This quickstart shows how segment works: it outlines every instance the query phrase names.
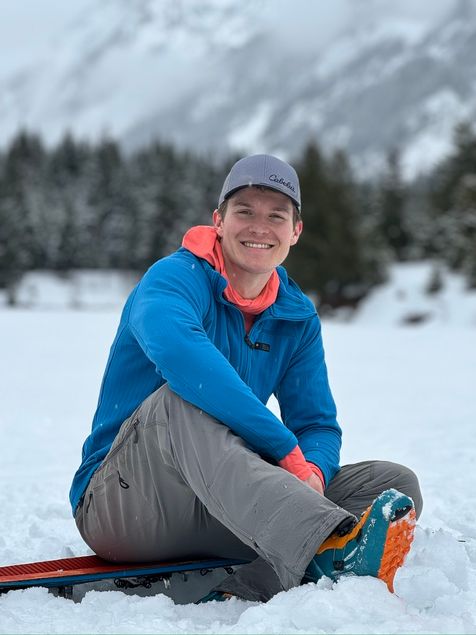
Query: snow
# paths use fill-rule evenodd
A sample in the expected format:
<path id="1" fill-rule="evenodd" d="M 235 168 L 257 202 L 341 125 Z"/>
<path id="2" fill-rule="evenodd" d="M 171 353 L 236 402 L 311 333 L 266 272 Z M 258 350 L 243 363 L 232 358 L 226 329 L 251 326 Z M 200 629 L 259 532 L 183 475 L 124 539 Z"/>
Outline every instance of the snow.
<path id="1" fill-rule="evenodd" d="M 211 0 L 194 2 L 191 8 L 176 2 L 153 3 L 148 0 L 129 4 L 112 0 L 100 4 L 89 0 L 77 0 L 52 23 L 56 28 L 45 26 L 48 38 L 33 37 L 26 53 L 11 45 L 8 38 L 5 46 L 0 38 L 0 109 L 4 139 L 11 139 L 21 126 L 40 132 L 49 144 L 58 142 L 66 130 L 72 130 L 76 136 L 96 140 L 106 135 L 122 138 L 135 122 L 157 116 L 158 109 L 164 109 L 176 103 L 194 87 L 198 90 L 204 76 L 196 68 L 213 66 L 210 60 L 214 47 L 233 48 L 246 42 L 254 33 L 242 24 L 249 10 L 245 5 L 240 13 L 233 11 L 233 0 L 218 2 Z M 25 22 L 11 7 L 6 16 L 8 25 L 21 33 Z M 48 15 L 56 11 L 52 0 L 48 0 L 41 21 L 48 22 Z M 0 25 L 0 34 L 7 28 Z"/>
<path id="2" fill-rule="evenodd" d="M 71 3 L 44 0 L 40 3 L 4 3 L 0 10 L 0 147 L 6 147 L 22 127 L 40 133 L 48 146 L 57 143 L 67 130 L 80 138 L 96 142 L 107 135 L 118 139 L 126 150 L 137 149 L 157 136 L 201 153 L 210 150 L 270 151 L 295 156 L 300 152 L 304 137 L 315 136 L 329 153 L 340 146 L 350 151 L 357 174 L 366 178 L 374 173 L 374 151 L 380 163 L 387 147 L 399 146 L 407 179 L 434 166 L 451 149 L 454 125 L 463 119 L 474 119 L 472 86 L 464 81 L 454 27 L 451 23 L 438 39 L 432 32 L 456 5 L 456 0 L 381 2 L 338 0 L 328 4 L 304 0 L 218 1 L 214 0 L 140 0 L 136 2 L 77 0 Z M 429 55 L 436 59 L 442 74 L 430 71 L 428 90 L 415 90 L 414 82 L 399 84 L 399 72 Z M 274 83 L 268 79 L 279 72 L 285 77 L 290 63 L 293 70 L 288 81 Z M 395 91 L 396 101 L 382 111 L 387 91 Z M 243 66 L 237 91 L 233 57 Z M 360 114 L 360 109 L 376 111 L 369 128 L 368 118 Z M 372 124 L 375 117 L 389 134 L 377 133 Z M 471 36 L 457 21 L 458 38 Z M 245 53 L 257 49 L 256 62 Z M 183 103 L 194 105 L 183 115 Z M 415 95 L 414 103 L 400 96 Z"/>
<path id="3" fill-rule="evenodd" d="M 258 141 L 269 122 L 272 112 L 271 104 L 265 101 L 261 103 L 252 119 L 248 122 L 238 127 L 235 132 L 231 134 L 229 141 L 230 145 L 234 150 L 239 151 L 243 148 L 248 148 L 250 153 L 255 153 L 264 152 L 264 148 L 260 146 Z"/>
<path id="4" fill-rule="evenodd" d="M 352 317 L 352 321 L 357 324 L 387 325 L 407 323 L 424 323 L 445 325 L 476 326 L 476 290 L 468 290 L 464 279 L 461 275 L 448 271 L 444 265 L 424 261 L 396 264 L 390 268 L 388 281 L 373 290 Z M 430 289 L 435 274 L 440 277 L 442 289 L 431 294 Z"/>
<path id="5" fill-rule="evenodd" d="M 382 19 L 382 15 L 372 12 L 364 16 L 360 15 L 360 6 L 355 13 L 354 21 L 350 21 L 341 38 L 336 38 L 336 43 L 324 50 L 318 64 L 318 72 L 321 77 L 330 77 L 337 71 L 350 63 L 355 57 L 356 50 L 373 47 L 380 42 L 390 41 L 398 41 L 406 44 L 406 53 L 389 65 L 387 61 L 384 65 L 377 59 L 366 82 L 373 83 L 377 78 L 374 71 L 378 70 L 380 74 L 391 74 L 410 55 L 411 47 L 419 43 L 427 33 L 428 25 L 418 20 L 413 16 L 409 19 L 395 17 L 391 20 Z"/>
<path id="6" fill-rule="evenodd" d="M 403 155 L 402 168 L 404 178 L 411 179 L 413 175 L 433 169 L 441 157 L 448 156 L 453 148 L 455 121 L 462 121 L 471 120 L 470 107 L 455 91 L 447 88 L 443 88 L 423 102 L 407 120 L 406 125 L 415 131 L 413 142 Z"/>
<path id="7" fill-rule="evenodd" d="M 46 271 L 37 270 L 26 273 L 15 288 L 14 295 L 16 305 L 25 308 L 55 309 L 64 308 L 91 308 L 100 309 L 121 308 L 132 288 L 138 280 L 138 276 L 132 272 L 119 272 L 111 270 L 79 270 L 66 273 L 62 275 Z"/>
<path id="8" fill-rule="evenodd" d="M 412 551 L 395 581 L 396 594 L 390 594 L 382 582 L 371 578 L 347 578 L 334 585 L 328 578 L 278 595 L 265 605 L 237 600 L 203 605 L 174 604 L 158 582 L 148 595 L 114 590 L 114 586 L 91 585 L 80 593 L 81 603 L 56 597 L 41 588 L 10 592 L 0 597 L 0 633 L 476 633 L 476 537 L 475 438 L 476 332 L 459 285 L 447 283 L 447 319 L 437 315 L 418 325 L 402 325 L 403 310 L 390 316 L 400 301 L 390 299 L 406 276 L 407 304 L 416 308 L 421 299 L 417 292 L 427 278 L 417 269 L 396 271 L 389 283 L 353 323 L 323 322 L 323 331 L 330 377 L 344 432 L 343 463 L 378 457 L 405 463 L 419 474 L 425 502 Z M 82 442 L 87 435 L 107 354 L 119 317 L 118 309 L 72 310 L 62 306 L 46 310 L 0 307 L 2 338 L 0 361 L 0 505 L 3 529 L 0 538 L 0 564 L 84 554 L 88 552 L 76 529 L 69 509 L 68 492 L 72 475 L 79 463 Z M 200 583 L 193 579 L 186 583 L 177 580 L 176 589 Z"/>

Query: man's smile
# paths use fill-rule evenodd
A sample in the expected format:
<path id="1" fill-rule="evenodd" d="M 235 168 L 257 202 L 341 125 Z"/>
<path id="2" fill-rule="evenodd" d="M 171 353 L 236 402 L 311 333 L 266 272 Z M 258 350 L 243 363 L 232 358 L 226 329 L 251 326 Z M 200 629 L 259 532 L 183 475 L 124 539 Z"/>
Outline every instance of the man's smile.
<path id="1" fill-rule="evenodd" d="M 259 243 L 248 241 L 242 241 L 241 245 L 242 244 L 247 247 L 251 248 L 260 249 L 269 249 L 273 247 L 273 245 L 272 244 L 264 243 Z"/>

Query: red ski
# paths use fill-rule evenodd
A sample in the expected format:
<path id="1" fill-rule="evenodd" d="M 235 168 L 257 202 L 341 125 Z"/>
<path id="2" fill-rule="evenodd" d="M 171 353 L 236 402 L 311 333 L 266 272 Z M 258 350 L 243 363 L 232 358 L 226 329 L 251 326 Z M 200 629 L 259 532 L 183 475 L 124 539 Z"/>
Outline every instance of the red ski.
<path id="1" fill-rule="evenodd" d="M 243 560 L 238 560 L 214 558 L 199 560 L 143 563 L 112 563 L 95 556 L 81 556 L 55 560 L 51 560 L 0 567 L 0 593 L 15 589 L 23 589 L 35 586 L 40 586 L 58 589 L 61 595 L 67 596 L 71 595 L 69 591 L 74 585 L 108 579 L 113 579 L 118 587 L 127 588 L 138 586 L 150 587 L 152 583 L 160 580 L 167 581 L 173 573 L 183 573 L 197 571 L 207 572 L 213 569 L 224 568 L 231 573 L 233 567 L 247 562 Z"/>

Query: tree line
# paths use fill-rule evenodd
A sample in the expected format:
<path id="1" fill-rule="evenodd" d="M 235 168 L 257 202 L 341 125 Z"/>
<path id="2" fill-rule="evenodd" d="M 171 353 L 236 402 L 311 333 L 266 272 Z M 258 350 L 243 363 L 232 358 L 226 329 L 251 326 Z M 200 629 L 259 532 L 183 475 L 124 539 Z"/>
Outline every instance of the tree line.
<path id="1" fill-rule="evenodd" d="M 194 224 L 209 224 L 225 175 L 238 156 L 222 161 L 180 150 L 171 145 L 158 142 L 132 155 L 125 155 L 113 139 L 105 139 L 94 144 L 74 139 L 69 133 L 54 147 L 46 148 L 38 134 L 21 131 L 0 155 L 0 288 L 14 285 L 27 270 L 42 269 L 64 272 L 74 269 L 94 268 L 143 271 L 154 262 L 177 248 L 185 231 Z M 468 123 L 456 128 L 453 151 L 431 174 L 406 184 L 402 177 L 398 152 L 389 152 L 384 170 L 373 180 L 357 180 L 345 152 L 339 151 L 328 157 L 315 142 L 310 142 L 292 162 L 296 166 L 301 182 L 304 231 L 297 247 L 291 250 L 287 265 L 290 274 L 308 292 L 314 294 L 321 308 L 355 304 L 374 286 L 385 279 L 387 265 L 392 262 L 429 258 L 463 272 L 470 287 L 476 287 L 476 136 Z"/>

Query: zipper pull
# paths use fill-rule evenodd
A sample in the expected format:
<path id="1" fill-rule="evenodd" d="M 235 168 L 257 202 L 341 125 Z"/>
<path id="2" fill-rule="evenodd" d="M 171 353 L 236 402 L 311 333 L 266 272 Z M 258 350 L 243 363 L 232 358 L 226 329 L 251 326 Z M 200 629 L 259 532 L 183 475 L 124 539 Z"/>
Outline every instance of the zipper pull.
<path id="1" fill-rule="evenodd" d="M 129 485 L 121 476 L 119 471 L 117 469 L 117 475 L 118 473 L 120 487 L 124 489 L 129 489 L 130 486 Z"/>

